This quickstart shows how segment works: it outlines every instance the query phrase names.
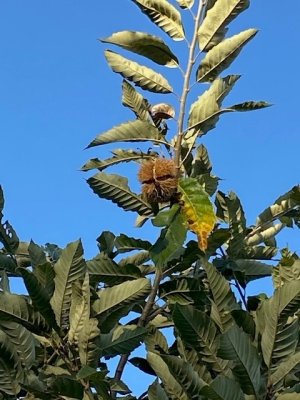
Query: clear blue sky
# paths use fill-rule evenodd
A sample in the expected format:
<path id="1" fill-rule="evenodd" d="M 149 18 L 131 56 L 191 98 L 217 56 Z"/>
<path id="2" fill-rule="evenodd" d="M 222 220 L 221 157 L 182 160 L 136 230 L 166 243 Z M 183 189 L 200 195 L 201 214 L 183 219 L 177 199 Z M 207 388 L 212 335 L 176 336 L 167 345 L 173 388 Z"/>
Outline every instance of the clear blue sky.
<path id="1" fill-rule="evenodd" d="M 104 61 L 103 50 L 107 47 L 96 40 L 116 31 L 126 29 L 147 31 L 161 36 L 175 49 L 179 47 L 181 56 L 184 45 L 170 42 L 165 34 L 153 26 L 130 0 L 95 1 L 61 0 L 44 1 L 36 0 L 11 0 L 0 2 L 0 74 L 1 80 L 0 103 L 1 154 L 0 161 L 0 183 L 3 187 L 6 200 L 5 215 L 12 223 L 22 240 L 33 240 L 40 244 L 51 242 L 63 246 L 81 236 L 88 258 L 96 253 L 96 237 L 104 230 L 152 239 L 154 232 L 149 225 L 139 230 L 133 227 L 135 214 L 125 213 L 114 205 L 95 196 L 84 182 L 88 175 L 80 172 L 80 167 L 91 157 L 107 158 L 109 154 L 106 148 L 83 149 L 97 134 L 132 118 L 130 111 L 121 107 L 121 77 L 111 72 Z M 280 195 L 299 182 L 299 150 L 300 146 L 298 94 L 300 90 L 300 79 L 297 71 L 299 63 L 300 15 L 300 2 L 290 1 L 253 0 L 251 6 L 231 27 L 230 34 L 251 27 L 257 27 L 261 31 L 243 51 L 241 55 L 226 72 L 244 74 L 228 99 L 228 104 L 249 100 L 266 100 L 276 105 L 268 109 L 251 113 L 225 115 L 216 129 L 203 138 L 213 162 L 215 174 L 223 178 L 219 189 L 226 192 L 232 189 L 241 197 L 249 224 L 254 223 L 256 215 Z M 296 230 L 281 234 L 280 244 L 299 251 L 300 232 Z M 179 88 L 180 74 L 173 70 L 165 69 L 175 87 Z M 173 102 L 173 97 L 154 97 L 145 93 L 149 100 Z M 200 85 L 193 93 L 195 99 L 203 89 Z M 122 168 L 118 171 L 129 171 L 134 180 L 133 169 Z M 139 59 L 146 65 L 156 68 L 150 61 Z M 254 291 L 262 291 L 261 284 Z"/>

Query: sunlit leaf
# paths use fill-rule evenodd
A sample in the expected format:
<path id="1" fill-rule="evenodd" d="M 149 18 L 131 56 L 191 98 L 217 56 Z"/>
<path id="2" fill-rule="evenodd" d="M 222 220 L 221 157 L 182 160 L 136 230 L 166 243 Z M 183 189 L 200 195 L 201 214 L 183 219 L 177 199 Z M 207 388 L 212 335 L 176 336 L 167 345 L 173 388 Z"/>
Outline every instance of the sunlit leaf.
<path id="1" fill-rule="evenodd" d="M 276 385 L 285 378 L 288 374 L 292 372 L 292 370 L 296 368 L 300 363 L 300 352 L 297 352 L 289 357 L 289 358 L 281 362 L 276 370 L 272 374 L 270 377 L 270 383 L 275 386 Z"/>
<path id="2" fill-rule="evenodd" d="M 51 299 L 51 305 L 54 311 L 57 323 L 59 327 L 63 328 L 67 326 L 69 322 L 69 312 L 71 303 L 72 289 L 72 285 L 78 280 L 83 280 L 86 270 L 86 265 L 83 256 L 83 248 L 80 240 L 70 243 L 63 251 L 54 268 L 55 270 L 55 288 L 53 296 Z"/>
<path id="3" fill-rule="evenodd" d="M 148 391 L 148 399 L 151 400 L 168 400 L 168 397 L 161 385 L 158 382 L 158 380 L 156 380 L 149 386 Z"/>
<path id="4" fill-rule="evenodd" d="M 187 178 L 183 179 L 180 179 L 178 188 L 181 194 L 181 199 L 183 202 L 182 210 L 189 227 L 197 236 L 200 249 L 205 251 L 207 247 L 207 239 L 215 224 L 216 219 L 212 204 L 207 194 L 199 183 L 197 179 L 193 178 Z"/>
<path id="5" fill-rule="evenodd" d="M 134 325 L 127 326 L 118 326 L 111 332 L 107 334 L 100 335 L 98 345 L 101 350 L 101 354 L 105 356 L 110 356 L 112 357 L 121 354 L 125 354 L 129 353 L 139 346 L 141 342 L 144 338 L 147 332 L 145 328 Z"/>
<path id="6" fill-rule="evenodd" d="M 194 0 L 176 0 L 179 5 L 182 9 L 191 8 L 193 6 L 194 2 Z"/>
<path id="7" fill-rule="evenodd" d="M 118 175 L 112 174 L 107 174 L 100 172 L 87 180 L 88 183 L 92 190 L 100 197 L 105 199 L 110 200 L 126 211 L 135 211 L 142 215 L 150 216 L 154 213 L 151 207 L 147 202 L 143 200 L 141 196 L 131 191 L 129 187 L 127 178 Z"/>
<path id="8" fill-rule="evenodd" d="M 87 146 L 88 148 L 100 145 L 116 142 L 126 142 L 128 141 L 133 142 L 137 141 L 140 142 L 147 141 L 151 141 L 159 143 L 163 143 L 167 144 L 166 142 L 160 139 L 160 134 L 156 127 L 148 122 L 144 121 L 137 120 L 133 121 L 126 122 L 111 129 L 99 135 Z"/>
<path id="9" fill-rule="evenodd" d="M 197 81 L 202 82 L 207 82 L 212 81 L 224 70 L 231 65 L 231 64 L 238 55 L 246 43 L 247 43 L 256 35 L 257 31 L 256 29 L 248 29 L 230 38 L 226 39 L 211 49 L 206 55 L 201 62 L 199 67 L 197 71 Z"/>
<path id="10" fill-rule="evenodd" d="M 150 59 L 158 64 L 163 65 L 170 67 L 175 67 L 178 65 L 178 61 L 177 57 L 173 54 L 169 47 L 159 37 L 151 35 L 147 33 L 134 31 L 123 31 L 114 33 L 112 36 L 101 40 L 102 42 L 107 43 L 114 44 L 125 49 L 146 57 Z"/>
<path id="11" fill-rule="evenodd" d="M 113 157 L 103 160 L 96 158 L 90 160 L 80 169 L 83 171 L 88 171 L 92 169 L 98 169 L 100 172 L 107 168 L 117 164 L 125 162 L 138 161 L 147 159 L 151 159 L 158 154 L 156 153 L 152 152 L 146 153 L 141 151 L 131 150 L 117 149 L 112 152 Z"/>
<path id="12" fill-rule="evenodd" d="M 121 74 L 122 76 L 130 81 L 132 81 L 138 86 L 142 88 L 151 92 L 160 93 L 171 93 L 173 90 L 169 83 L 162 75 L 147 67 L 139 64 L 116 53 L 109 50 L 105 50 L 105 55 L 107 62 L 114 72 Z"/>
<path id="13" fill-rule="evenodd" d="M 140 278 L 133 281 L 125 282 L 114 286 L 110 288 L 106 288 L 98 292 L 99 299 L 95 300 L 92 307 L 96 315 L 111 313 L 112 311 L 125 305 L 134 304 L 143 300 L 146 298 L 151 289 L 151 285 L 149 280 L 144 278 Z"/>
<path id="14" fill-rule="evenodd" d="M 96 318 L 91 318 L 84 324 L 83 324 L 82 328 L 79 332 L 78 339 L 78 347 L 81 365 L 85 365 L 94 366 L 94 367 L 98 366 L 100 351 L 96 343 L 98 338 L 100 334 L 100 331 L 98 327 L 98 322 Z"/>
<path id="15" fill-rule="evenodd" d="M 132 0 L 141 10 L 145 14 L 158 26 L 165 32 L 174 40 L 178 41 L 184 39 L 184 31 L 181 20 L 181 15 L 175 7 L 165 0 Z"/>
<path id="16" fill-rule="evenodd" d="M 145 121 L 149 121 L 150 116 L 149 111 L 150 105 L 146 99 L 128 82 L 125 80 L 123 80 L 122 89 L 122 104 L 126 107 L 130 108 L 134 113 L 138 119 Z"/>
<path id="17" fill-rule="evenodd" d="M 208 9 L 205 17 L 198 31 L 199 44 L 201 49 L 205 50 L 212 47 L 212 42 L 221 30 L 221 33 L 227 25 L 242 12 L 249 7 L 249 0 L 217 0 L 212 7 Z"/>

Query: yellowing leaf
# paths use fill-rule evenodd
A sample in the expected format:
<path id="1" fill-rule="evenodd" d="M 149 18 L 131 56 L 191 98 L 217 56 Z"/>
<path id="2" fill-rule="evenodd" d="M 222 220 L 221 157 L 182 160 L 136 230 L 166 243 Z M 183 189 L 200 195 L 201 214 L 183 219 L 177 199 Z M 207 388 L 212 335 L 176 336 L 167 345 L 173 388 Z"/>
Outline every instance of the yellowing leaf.
<path id="1" fill-rule="evenodd" d="M 208 195 L 196 178 L 187 178 L 179 180 L 178 188 L 181 194 L 181 199 L 183 203 L 182 209 L 190 230 L 197 234 L 200 249 L 205 251 L 207 247 L 207 239 L 215 224 L 216 218 L 213 207 Z"/>

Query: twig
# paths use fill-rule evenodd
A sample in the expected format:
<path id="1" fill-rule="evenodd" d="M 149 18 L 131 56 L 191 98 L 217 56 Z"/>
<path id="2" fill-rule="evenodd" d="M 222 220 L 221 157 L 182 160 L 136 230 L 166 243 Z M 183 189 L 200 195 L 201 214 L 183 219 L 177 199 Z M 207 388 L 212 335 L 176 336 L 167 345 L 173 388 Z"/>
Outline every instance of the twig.
<path id="1" fill-rule="evenodd" d="M 152 289 L 149 296 L 145 306 L 139 319 L 137 324 L 140 328 L 141 327 L 145 326 L 147 322 L 147 319 L 153 307 L 159 286 L 161 280 L 163 275 L 161 271 L 158 271 L 155 276 Z M 126 353 L 128 354 L 123 354 L 120 359 L 116 369 L 114 378 L 117 380 L 121 380 L 126 364 L 130 355 L 130 353 Z M 116 391 L 112 392 L 112 398 L 116 398 Z"/>
<path id="2" fill-rule="evenodd" d="M 178 120 L 178 131 L 176 144 L 175 149 L 175 155 L 174 159 L 177 170 L 177 174 L 179 177 L 180 171 L 181 146 L 183 138 L 183 128 L 185 113 L 186 103 L 188 94 L 190 89 L 189 87 L 191 75 L 193 67 L 195 60 L 194 55 L 197 42 L 198 31 L 202 16 L 205 8 L 206 0 L 199 0 L 198 10 L 195 18 L 194 31 L 191 43 L 189 48 L 189 52 L 188 61 L 186 72 L 184 78 L 182 94 L 180 100 L 180 108 Z"/>
<path id="3" fill-rule="evenodd" d="M 235 285 L 238 291 L 241 298 L 243 304 L 246 310 L 247 310 L 247 303 L 245 295 L 242 290 L 234 274 L 233 273 L 234 277 Z"/>

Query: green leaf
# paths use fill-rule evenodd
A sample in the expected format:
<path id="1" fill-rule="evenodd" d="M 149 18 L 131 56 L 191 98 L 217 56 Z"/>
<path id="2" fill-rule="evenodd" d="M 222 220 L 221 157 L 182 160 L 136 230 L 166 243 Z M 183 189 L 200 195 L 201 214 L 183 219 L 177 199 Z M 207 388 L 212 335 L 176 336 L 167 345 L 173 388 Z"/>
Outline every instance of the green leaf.
<path id="1" fill-rule="evenodd" d="M 161 356 L 152 352 L 148 351 L 147 355 L 147 359 L 150 365 L 156 373 L 161 380 L 164 386 L 164 389 L 168 395 L 179 400 L 187 400 L 188 398 L 183 388 L 177 381 L 173 375 L 170 371 L 166 363 Z"/>
<path id="2" fill-rule="evenodd" d="M 22 325 L 32 332 L 39 334 L 50 331 L 50 328 L 41 314 L 34 311 L 30 304 L 28 304 L 24 297 L 19 295 L 13 294 L 6 292 L 0 292 L 0 320 L 5 321 L 9 321 L 16 322 Z"/>
<path id="3" fill-rule="evenodd" d="M 172 93 L 173 89 L 168 82 L 163 76 L 152 69 L 141 65 L 116 53 L 106 49 L 105 54 L 106 60 L 113 71 L 120 74 L 125 78 L 133 82 L 138 86 L 145 90 L 156 93 Z"/>
<path id="4" fill-rule="evenodd" d="M 258 400 L 259 396 L 259 392 L 262 384 L 261 365 L 257 350 L 251 343 L 249 336 L 242 331 L 238 327 L 234 326 L 220 337 L 220 347 L 218 353 L 219 356 L 227 360 L 232 360 L 234 363 L 233 372 L 241 386 L 244 393 L 248 395 L 254 395 Z"/>
<path id="5" fill-rule="evenodd" d="M 170 67 L 178 67 L 178 61 L 177 57 L 173 54 L 169 47 L 159 37 L 151 35 L 147 33 L 134 31 L 122 31 L 115 33 L 109 37 L 101 40 L 102 42 L 107 43 L 114 44 L 120 47 L 146 57 L 160 65 L 164 65 Z"/>
<path id="6" fill-rule="evenodd" d="M 256 29 L 248 29 L 230 38 L 226 39 L 211 49 L 206 55 L 201 62 L 196 74 L 197 81 L 202 82 L 208 82 L 212 81 L 224 70 L 229 67 L 234 60 L 238 55 L 246 43 L 247 43 L 256 35 L 257 31 Z"/>
<path id="7" fill-rule="evenodd" d="M 144 278 L 140 278 L 133 281 L 125 282 L 110 288 L 106 288 L 98 292 L 99 299 L 95 300 L 93 304 L 93 309 L 96 315 L 98 316 L 102 314 L 108 314 L 117 309 L 126 305 L 135 304 L 145 299 L 149 293 L 151 289 L 151 285 L 149 280 Z"/>
<path id="8" fill-rule="evenodd" d="M 100 172 L 95 175 L 87 180 L 88 183 L 92 190 L 101 198 L 105 199 L 110 200 L 126 211 L 135 211 L 139 213 L 137 214 L 151 216 L 153 213 L 152 207 L 137 194 L 131 191 L 129 187 L 127 178 L 114 174 L 107 174 Z"/>
<path id="9" fill-rule="evenodd" d="M 287 282 L 293 281 L 294 280 L 298 280 L 300 277 L 300 260 L 296 260 L 294 261 L 293 261 L 292 265 L 282 265 L 281 263 L 277 266 L 273 267 L 272 275 L 273 279 L 273 284 L 276 289 L 277 289 L 282 286 Z"/>
<path id="10" fill-rule="evenodd" d="M 222 113 L 235 111 L 231 109 L 226 109 L 220 110 L 220 107 L 224 99 L 232 89 L 234 85 L 240 77 L 240 75 L 229 75 L 224 78 L 217 78 L 205 92 L 200 96 L 199 96 L 197 101 L 193 103 L 190 109 L 188 124 L 190 131 L 187 132 L 186 139 L 189 142 L 195 133 L 194 129 L 196 130 L 196 134 L 200 132 L 201 136 L 214 128 L 219 118 Z"/>
<path id="11" fill-rule="evenodd" d="M 104 253 L 101 253 L 95 257 L 91 260 L 87 261 L 87 268 L 91 278 L 91 280 L 95 281 L 95 279 L 100 282 L 106 283 L 108 285 L 115 285 L 122 282 L 142 277 L 140 270 L 136 266 L 132 265 L 127 265 L 121 266 L 116 263 L 112 260 Z"/>
<path id="12" fill-rule="evenodd" d="M 5 321 L 1 320 L 0 323 L 0 329 L 5 332 L 10 342 L 14 345 L 21 362 L 22 362 L 25 367 L 29 369 L 36 361 L 35 342 L 34 335 L 30 332 L 23 326 L 15 322 L 9 321 Z"/>
<path id="13" fill-rule="evenodd" d="M 63 377 L 59 376 L 54 380 L 51 386 L 51 391 L 60 397 L 62 396 L 66 396 L 69 398 L 82 400 L 83 398 L 83 387 L 81 384 L 70 377 Z"/>
<path id="14" fill-rule="evenodd" d="M 157 268 L 165 268 L 169 262 L 180 257 L 183 251 L 183 246 L 186 236 L 187 232 L 186 228 L 184 224 L 184 220 L 181 213 L 178 205 L 173 205 L 171 209 L 167 211 L 160 212 L 154 220 L 154 224 L 159 224 L 163 221 L 167 223 L 167 227 L 161 230 L 160 236 L 153 246 L 150 248 L 149 253 L 151 258 L 154 262 Z"/>
<path id="15" fill-rule="evenodd" d="M 246 234 L 246 221 L 243 208 L 239 199 L 235 193 L 231 192 L 227 195 L 220 191 L 217 191 L 215 203 L 217 208 L 217 217 L 222 220 L 229 225 L 229 229 L 231 234 L 229 245 L 228 254 L 235 255 L 240 253 L 244 245 L 244 238 Z"/>
<path id="16" fill-rule="evenodd" d="M 109 258 L 114 258 L 114 247 L 115 247 L 114 243 L 115 239 L 115 235 L 112 232 L 108 231 L 103 231 L 97 239 L 98 245 L 98 246 L 100 249 L 101 253 L 105 253 Z"/>
<path id="17" fill-rule="evenodd" d="M 255 335 L 256 327 L 254 320 L 251 314 L 248 312 L 244 310 L 233 310 L 231 313 L 236 323 L 239 327 L 243 329 L 244 332 L 248 334 L 254 339 Z"/>
<path id="18" fill-rule="evenodd" d="M 224 376 L 220 375 L 218 375 L 211 384 L 210 386 L 219 397 L 223 400 L 244 400 L 245 398 L 244 394 L 242 393 L 240 385 L 234 380 Z M 206 394 L 207 387 L 202 390 L 202 394 Z"/>
<path id="19" fill-rule="evenodd" d="M 99 362 L 100 351 L 97 345 L 97 343 L 100 333 L 98 326 L 98 322 L 96 318 L 91 318 L 84 324 L 79 332 L 78 339 L 78 348 L 79 352 L 80 360 L 82 366 L 87 365 L 94 367 L 97 367 Z"/>
<path id="20" fill-rule="evenodd" d="M 4 196 L 2 187 L 0 184 L 0 220 L 2 217 L 2 213 L 4 206 Z"/>
<path id="21" fill-rule="evenodd" d="M 191 306 L 183 306 L 176 303 L 173 310 L 173 315 L 174 323 L 183 341 L 189 346 L 190 346 L 196 350 L 204 363 L 210 366 L 216 373 L 220 373 L 226 375 L 228 372 L 227 362 L 221 359 L 216 355 L 218 347 L 218 332 L 215 324 L 205 313 L 196 309 Z"/>
<path id="22" fill-rule="evenodd" d="M 194 278 L 186 277 L 179 276 L 178 278 L 174 278 L 161 284 L 159 290 L 159 297 L 162 299 L 167 299 L 168 304 L 182 304 L 184 305 L 189 304 L 193 304 L 198 305 L 204 303 L 205 296 L 203 292 L 203 288 L 200 283 L 198 278 Z"/>
<path id="23" fill-rule="evenodd" d="M 242 103 L 241 103 L 230 106 L 229 108 L 240 112 L 251 111 L 258 110 L 264 108 L 266 108 L 271 106 L 273 105 L 269 103 L 264 101 L 247 101 Z"/>
<path id="24" fill-rule="evenodd" d="M 156 156 L 156 153 L 152 152 L 148 153 L 145 153 L 141 151 L 119 149 L 112 152 L 114 154 L 113 157 L 103 160 L 97 158 L 91 159 L 80 169 L 83 171 L 88 171 L 92 169 L 98 169 L 100 172 L 107 168 L 120 163 L 127 162 L 144 160 L 148 159 L 152 159 L 153 156 Z"/>
<path id="25" fill-rule="evenodd" d="M 139 141 L 137 142 L 151 141 L 155 143 L 162 143 L 168 145 L 168 143 L 160 139 L 160 134 L 157 128 L 153 125 L 148 122 L 139 120 L 130 121 L 117 126 L 97 136 L 87 147 L 88 148 L 100 145 L 116 142 L 125 142 L 129 141 L 132 142 Z"/>
<path id="26" fill-rule="evenodd" d="M 203 174 L 210 173 L 212 169 L 212 165 L 209 158 L 208 152 L 206 148 L 202 143 L 200 146 L 198 146 L 197 150 L 194 157 L 194 161 L 192 166 L 192 170 L 191 177 L 196 177 Z"/>
<path id="27" fill-rule="evenodd" d="M 289 357 L 289 358 L 279 364 L 279 365 L 270 377 L 270 383 L 274 386 L 281 382 L 284 378 L 296 368 L 300 363 L 300 352 L 297 352 Z"/>
<path id="28" fill-rule="evenodd" d="M 45 264 L 47 261 L 46 255 L 43 249 L 31 240 L 29 245 L 28 247 L 28 251 L 30 258 L 32 267 L 34 268 L 38 266 L 39 265 Z"/>
<path id="29" fill-rule="evenodd" d="M 22 375 L 20 360 L 19 359 L 15 348 L 8 339 L 7 335 L 2 331 L 0 330 L 0 387 L 0 391 L 12 396 L 19 394 L 20 388 L 19 381 Z"/>
<path id="30" fill-rule="evenodd" d="M 194 2 L 194 0 L 176 0 L 180 7 L 183 9 L 191 8 L 193 6 Z"/>
<path id="31" fill-rule="evenodd" d="M 150 121 L 150 111 L 149 113 L 150 106 L 149 102 L 131 85 L 125 80 L 123 80 L 122 89 L 122 103 L 124 106 L 129 108 L 133 111 L 137 118 L 143 121 Z"/>
<path id="32" fill-rule="evenodd" d="M 80 240 L 79 240 L 69 244 L 62 252 L 61 256 L 54 266 L 55 274 L 55 288 L 53 296 L 51 299 L 51 305 L 54 311 L 58 326 L 64 329 L 69 323 L 69 313 L 71 302 L 72 290 L 72 286 L 76 281 L 85 279 L 84 278 L 86 270 L 86 265 L 83 256 L 83 248 Z"/>
<path id="33" fill-rule="evenodd" d="M 78 342 L 78 338 L 81 331 L 86 323 L 88 323 L 90 316 L 90 294 L 89 275 L 90 274 L 86 273 L 83 283 L 77 283 L 73 284 L 72 288 L 71 303 L 69 319 L 70 319 L 70 324 L 68 334 L 68 340 L 70 343 L 74 342 Z"/>
<path id="34" fill-rule="evenodd" d="M 199 45 L 202 50 L 206 50 L 208 47 L 211 48 L 211 43 L 215 38 L 217 34 L 221 31 L 235 18 L 242 12 L 249 7 L 249 0 L 218 0 L 214 2 L 214 6 L 210 8 L 207 12 L 205 17 L 198 31 Z"/>
<path id="35" fill-rule="evenodd" d="M 2 223 L 0 219 L 0 242 L 1 242 L 8 253 L 15 254 L 19 246 L 19 239 L 15 231 L 11 225 L 8 221 L 3 222 Z M 1 218 L 2 217 L 2 213 L 0 213 Z"/>
<path id="36" fill-rule="evenodd" d="M 132 358 L 128 360 L 131 364 L 138 368 L 145 373 L 156 376 L 156 374 L 149 364 L 147 360 L 143 358 L 139 357 L 132 357 Z"/>
<path id="37" fill-rule="evenodd" d="M 191 365 L 176 356 L 162 355 L 162 358 L 169 368 L 170 372 L 185 391 L 190 398 L 196 398 L 202 393 L 202 389 L 207 386 L 208 387 L 207 383 L 203 381 L 193 369 Z"/>
<path id="38" fill-rule="evenodd" d="M 168 397 L 161 385 L 159 384 L 157 379 L 149 386 L 148 391 L 148 399 L 151 400 L 168 400 Z"/>
<path id="39" fill-rule="evenodd" d="M 24 268 L 19 268 L 18 270 L 22 276 L 27 290 L 30 296 L 31 301 L 33 306 L 37 311 L 41 313 L 49 325 L 50 326 L 57 331 L 60 331 L 56 321 L 55 315 L 52 308 L 50 304 L 50 298 L 49 294 L 45 288 L 41 284 L 33 273 Z"/>
<path id="40" fill-rule="evenodd" d="M 280 360 L 291 356 L 294 352 L 296 344 L 296 339 L 299 329 L 298 319 L 288 324 L 286 322 L 288 317 L 293 315 L 295 311 L 299 309 L 300 305 L 300 281 L 296 280 L 287 283 L 278 289 L 275 290 L 273 297 L 264 301 L 258 311 L 258 318 L 263 321 L 262 326 L 264 326 L 261 342 L 263 356 L 265 362 L 268 367 L 278 364 Z"/>
<path id="41" fill-rule="evenodd" d="M 55 286 L 54 283 L 55 273 L 53 265 L 49 262 L 45 262 L 47 263 L 39 265 L 35 268 L 34 272 L 34 276 L 35 275 L 39 282 L 46 291 L 50 297 L 52 297 L 54 290 Z"/>
<path id="42" fill-rule="evenodd" d="M 147 332 L 145 328 L 134 325 L 130 325 L 126 326 L 117 326 L 114 330 L 107 334 L 100 334 L 98 345 L 101 350 L 101 354 L 104 356 L 108 356 L 113 357 L 117 355 L 130 353 L 141 344 Z"/>
<path id="43" fill-rule="evenodd" d="M 135 250 L 149 250 L 151 246 L 151 242 L 147 241 L 126 236 L 128 235 L 122 234 L 121 234 L 116 238 L 115 245 L 119 253 L 127 252 Z"/>
<path id="44" fill-rule="evenodd" d="M 141 10 L 145 14 L 158 26 L 171 37 L 174 41 L 179 41 L 184 39 L 184 31 L 181 20 L 181 16 L 175 7 L 165 0 L 132 0 Z"/>
<path id="45" fill-rule="evenodd" d="M 207 239 L 215 224 L 216 219 L 213 207 L 208 195 L 199 183 L 197 179 L 192 178 L 179 179 L 178 188 L 181 194 L 181 199 L 183 202 L 182 210 L 190 230 L 197 234 L 199 247 L 204 252 L 207 248 Z"/>
<path id="46" fill-rule="evenodd" d="M 229 285 L 228 281 L 220 274 L 212 264 L 203 261 L 202 265 L 206 272 L 212 299 L 212 316 L 211 316 L 218 325 L 223 332 L 227 330 L 233 323 L 233 319 L 231 313 L 232 309 L 233 310 L 239 309 L 239 307 Z"/>

